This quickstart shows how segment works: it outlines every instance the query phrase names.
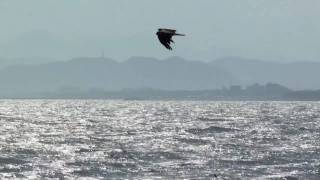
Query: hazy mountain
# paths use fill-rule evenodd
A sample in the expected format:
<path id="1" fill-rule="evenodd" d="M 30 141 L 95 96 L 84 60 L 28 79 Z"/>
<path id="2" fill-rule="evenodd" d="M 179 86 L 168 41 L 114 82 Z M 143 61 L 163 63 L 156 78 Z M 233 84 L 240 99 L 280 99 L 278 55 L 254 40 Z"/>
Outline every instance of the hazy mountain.
<path id="1" fill-rule="evenodd" d="M 133 57 L 126 61 L 120 62 L 104 58 L 79 58 L 65 61 L 34 65 L 18 65 L 7 67 L 0 69 L 0 94 L 14 94 L 44 92 L 69 91 L 75 91 L 93 89 L 110 90 L 133 89 L 147 88 L 167 90 L 193 90 L 216 89 L 233 85 L 240 85 L 244 86 L 251 85 L 255 83 L 265 84 L 269 82 L 280 84 L 292 89 L 320 89 L 320 82 L 317 77 L 320 77 L 320 63 L 292 63 L 284 64 L 236 58 L 226 58 L 207 63 L 196 61 L 190 61 L 177 57 L 161 60 L 153 58 L 141 57 Z"/>
<path id="2" fill-rule="evenodd" d="M 186 90 L 209 89 L 214 89 L 228 85 L 228 82 L 235 81 L 233 77 L 222 69 L 219 69 L 202 62 L 189 61 L 176 57 L 164 60 L 159 60 L 151 58 L 135 57 L 123 62 L 118 62 L 110 59 L 100 58 L 79 58 L 64 62 L 59 62 L 36 65 L 25 65 L 13 66 L 0 70 L 0 85 L 1 83 L 0 93 L 5 94 L 10 94 L 26 92 L 52 92 L 58 90 L 63 90 L 76 89 L 78 90 L 95 88 L 109 90 L 116 90 L 128 88 L 149 88 L 171 90 L 188 89 Z"/>
<path id="3" fill-rule="evenodd" d="M 320 79 L 319 81 L 320 73 L 320 63 L 310 62 L 281 63 L 253 60 L 249 59 L 245 59 L 234 57 L 229 57 L 227 58 L 223 58 L 212 62 L 211 65 L 218 67 L 227 71 L 234 76 L 238 78 L 235 84 L 246 85 L 250 85 L 254 83 L 259 83 L 264 84 L 270 82 L 277 83 L 296 90 L 303 89 L 320 89 Z"/>
<path id="4" fill-rule="evenodd" d="M 64 38 L 49 32 L 45 30 L 35 30 L 31 31 L 25 32 L 14 38 L 10 39 L 6 41 L 1 41 L 0 44 L 1 49 L 0 50 L 1 55 L 6 57 L 47 57 L 51 54 L 57 55 L 66 53 L 66 48 L 68 44 Z M 34 60 L 28 58 L 30 62 Z"/>
<path id="5" fill-rule="evenodd" d="M 6 58 L 0 57 L 0 69 L 6 68 L 10 66 L 19 65 L 34 65 L 46 63 L 53 62 L 57 61 L 54 59 L 43 57 L 24 58 Z"/>

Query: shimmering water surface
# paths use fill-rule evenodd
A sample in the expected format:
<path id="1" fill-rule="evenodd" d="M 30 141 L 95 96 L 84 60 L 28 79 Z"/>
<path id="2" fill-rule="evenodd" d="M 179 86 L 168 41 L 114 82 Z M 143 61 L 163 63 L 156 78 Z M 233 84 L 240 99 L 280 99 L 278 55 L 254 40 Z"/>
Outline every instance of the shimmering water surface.
<path id="1" fill-rule="evenodd" d="M 314 102 L 194 102 L 172 101 L 129 101 L 71 100 L 1 100 L 0 105 L 0 178 L 27 179 L 184 179 L 279 179 L 285 177 L 295 179 L 320 179 L 320 103 Z"/>

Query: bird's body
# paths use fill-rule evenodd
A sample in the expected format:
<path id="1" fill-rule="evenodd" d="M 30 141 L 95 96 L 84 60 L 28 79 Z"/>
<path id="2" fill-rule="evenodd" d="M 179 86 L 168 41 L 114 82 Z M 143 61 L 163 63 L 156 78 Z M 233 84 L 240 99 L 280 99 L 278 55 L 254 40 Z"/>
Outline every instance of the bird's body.
<path id="1" fill-rule="evenodd" d="M 175 43 L 174 42 L 172 39 L 173 36 L 185 36 L 184 34 L 180 34 L 176 33 L 176 30 L 170 29 L 158 29 L 158 32 L 156 33 L 161 44 L 165 46 L 167 49 L 172 50 L 172 47 L 170 45 L 171 43 Z"/>

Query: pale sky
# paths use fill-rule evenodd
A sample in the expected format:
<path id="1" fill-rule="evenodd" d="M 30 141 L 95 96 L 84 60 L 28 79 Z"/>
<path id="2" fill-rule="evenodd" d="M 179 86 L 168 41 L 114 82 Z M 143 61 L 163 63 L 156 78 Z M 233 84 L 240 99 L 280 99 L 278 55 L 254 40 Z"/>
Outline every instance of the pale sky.
<path id="1" fill-rule="evenodd" d="M 180 56 L 188 59 L 209 61 L 223 56 L 236 56 L 266 60 L 279 61 L 320 61 L 320 0 L 314 0 L 0 0 L 0 57 L 45 57 L 59 59 L 67 59 L 82 56 L 100 56 L 103 50 L 106 57 L 122 60 L 132 56 L 149 56 L 159 58 L 174 56 Z M 175 38 L 176 43 L 172 52 L 168 51 L 159 43 L 155 34 L 159 27 L 168 28 L 174 28 L 188 36 Z"/>

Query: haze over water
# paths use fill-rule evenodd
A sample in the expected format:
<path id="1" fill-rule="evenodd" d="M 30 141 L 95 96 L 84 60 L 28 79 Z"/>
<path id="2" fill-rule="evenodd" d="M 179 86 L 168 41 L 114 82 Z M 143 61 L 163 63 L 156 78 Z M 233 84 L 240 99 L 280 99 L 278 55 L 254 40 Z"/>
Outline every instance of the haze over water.
<path id="1" fill-rule="evenodd" d="M 226 102 L 176 101 L 115 101 L 93 100 L 1 100 L 0 107 L 0 178 L 31 179 L 49 178 L 72 179 L 124 179 L 128 178 L 137 179 L 210 179 L 217 175 L 219 179 L 276 179 L 282 177 L 294 177 L 304 179 L 319 179 L 320 161 L 320 104 L 316 102 Z"/>
<path id="2" fill-rule="evenodd" d="M 36 61 L 34 57 L 47 57 L 40 60 L 46 62 L 46 58 L 60 60 L 70 59 L 74 57 L 85 56 L 93 57 L 100 56 L 103 50 L 106 56 L 117 59 L 126 59 L 133 56 L 148 56 L 160 58 L 171 56 L 179 56 L 189 59 L 210 61 L 217 58 L 228 56 L 237 56 L 265 60 L 282 62 L 287 61 L 320 61 L 319 49 L 320 44 L 319 35 L 320 2 L 316 0 L 301 1 L 297 0 L 231 0 L 227 1 L 215 0 L 203 0 L 199 1 L 189 0 L 165 0 L 157 1 L 141 0 L 137 1 L 127 0 L 110 0 L 106 1 L 96 0 L 57 0 L 53 1 L 33 0 L 24 1 L 14 0 L 1 0 L 0 5 L 0 18 L 2 25 L 0 31 L 0 57 L 16 58 L 29 58 L 28 62 Z M 161 28 L 175 28 L 180 32 L 188 35 L 184 38 L 176 38 L 175 51 L 169 53 L 162 48 L 155 35 L 156 29 Z"/>

